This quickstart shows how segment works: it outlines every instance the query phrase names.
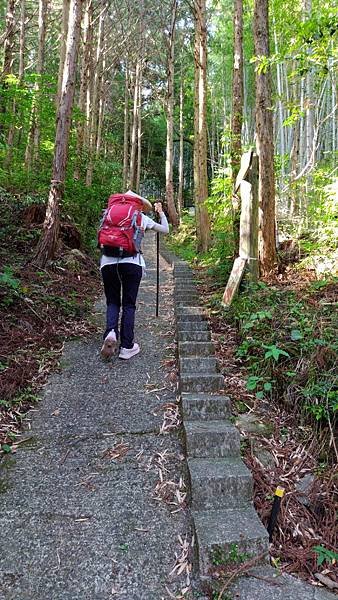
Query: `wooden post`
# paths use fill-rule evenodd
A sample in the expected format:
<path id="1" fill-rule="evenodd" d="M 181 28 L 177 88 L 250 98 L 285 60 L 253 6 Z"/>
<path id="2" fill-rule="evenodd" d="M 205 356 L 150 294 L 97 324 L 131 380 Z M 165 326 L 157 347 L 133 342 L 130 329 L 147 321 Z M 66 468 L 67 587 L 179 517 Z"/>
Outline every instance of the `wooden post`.
<path id="1" fill-rule="evenodd" d="M 240 170 L 237 177 L 234 192 L 240 190 L 241 202 L 240 232 L 239 251 L 239 257 L 236 259 L 224 293 L 222 303 L 226 307 L 230 305 L 239 288 L 243 276 L 246 268 L 248 279 L 251 281 L 257 281 L 259 274 L 258 251 L 258 234 L 259 230 L 258 209 L 258 157 L 251 150 L 242 156 Z"/>
<path id="2" fill-rule="evenodd" d="M 259 274 L 258 249 L 258 233 L 259 229 L 258 212 L 258 157 L 251 151 L 243 155 L 242 161 L 245 172 L 241 174 L 242 166 L 239 175 L 242 179 L 236 181 L 236 190 L 240 187 L 241 205 L 240 230 L 239 257 L 247 259 L 247 264 L 248 278 L 252 281 L 257 281 Z"/>

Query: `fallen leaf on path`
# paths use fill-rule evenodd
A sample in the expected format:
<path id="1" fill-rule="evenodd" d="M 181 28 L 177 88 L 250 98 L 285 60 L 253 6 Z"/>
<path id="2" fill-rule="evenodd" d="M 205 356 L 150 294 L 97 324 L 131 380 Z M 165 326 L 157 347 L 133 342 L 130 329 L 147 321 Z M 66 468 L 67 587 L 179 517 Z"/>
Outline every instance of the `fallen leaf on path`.
<path id="1" fill-rule="evenodd" d="M 102 457 L 104 458 L 108 458 L 112 460 L 120 460 L 128 453 L 129 449 L 129 444 L 119 443 L 114 446 L 115 447 L 109 448 L 103 453 Z"/>
<path id="2" fill-rule="evenodd" d="M 166 386 L 164 386 L 160 388 L 150 389 L 152 390 L 148 390 L 144 393 L 147 395 L 151 393 L 153 393 L 165 390 L 166 388 Z M 148 385 L 147 383 L 145 387 L 149 386 Z"/>

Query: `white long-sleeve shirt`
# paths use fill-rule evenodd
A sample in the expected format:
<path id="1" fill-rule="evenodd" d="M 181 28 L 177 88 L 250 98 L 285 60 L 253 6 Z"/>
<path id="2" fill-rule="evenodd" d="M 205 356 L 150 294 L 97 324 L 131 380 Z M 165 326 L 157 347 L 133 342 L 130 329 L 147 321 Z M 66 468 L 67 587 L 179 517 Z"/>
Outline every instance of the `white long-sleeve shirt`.
<path id="1" fill-rule="evenodd" d="M 129 263 L 138 265 L 145 269 L 145 262 L 142 253 L 138 253 L 134 256 L 125 258 L 111 257 L 104 255 L 101 256 L 100 268 L 102 269 L 104 266 L 119 263 Z M 161 219 L 161 223 L 156 222 L 145 214 L 142 214 L 142 221 L 141 225 L 145 232 L 148 230 L 152 230 L 158 232 L 165 233 L 165 234 L 169 233 L 169 225 L 166 217 L 164 213 L 161 213 L 160 217 Z"/>

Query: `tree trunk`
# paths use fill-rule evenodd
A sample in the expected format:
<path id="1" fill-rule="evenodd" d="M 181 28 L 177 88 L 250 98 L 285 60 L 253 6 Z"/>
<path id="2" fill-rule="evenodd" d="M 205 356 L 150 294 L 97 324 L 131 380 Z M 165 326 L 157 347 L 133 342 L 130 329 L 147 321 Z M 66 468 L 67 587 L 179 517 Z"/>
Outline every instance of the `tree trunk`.
<path id="1" fill-rule="evenodd" d="M 282 80 L 282 65 L 277 61 L 277 74 L 276 72 L 277 80 L 278 106 L 278 119 L 279 141 L 279 151 L 281 163 L 281 176 L 280 185 L 281 191 L 283 190 L 285 181 L 285 138 L 284 136 L 285 130 L 283 125 L 284 119 L 282 97 L 283 93 Z M 273 33 L 274 37 L 275 53 L 278 55 L 279 50 L 278 45 L 277 33 L 276 28 L 275 19 L 273 19 Z"/>
<path id="2" fill-rule="evenodd" d="M 207 97 L 207 39 L 206 16 L 206 0 L 195 0 L 196 21 L 196 25 L 199 31 L 199 70 L 198 93 L 198 195 L 197 202 L 198 208 L 197 217 L 199 221 L 198 250 L 204 252 L 208 250 L 210 234 L 210 228 L 208 212 L 205 203 L 208 197 L 207 149 L 207 126 L 206 119 Z"/>
<path id="3" fill-rule="evenodd" d="M 217 118 L 215 106 L 215 98 L 214 100 L 212 89 L 211 90 L 211 129 L 210 150 L 211 176 L 213 180 L 215 176 L 216 160 L 216 130 Z"/>
<path id="4" fill-rule="evenodd" d="M 139 91 L 141 68 L 139 59 L 136 64 L 135 76 L 134 87 L 134 93 L 133 116 L 132 122 L 131 141 L 130 159 L 129 180 L 129 188 L 134 189 L 136 182 L 136 161 L 137 139 L 138 113 L 138 107 Z"/>
<path id="5" fill-rule="evenodd" d="M 301 125 L 301 121 L 299 117 L 292 128 L 292 144 L 290 154 L 290 177 L 291 189 L 290 196 L 288 200 L 289 214 L 291 218 L 298 212 L 299 206 L 299 194 L 297 182 L 293 183 L 300 169 L 300 147 Z M 300 89 L 300 85 L 295 83 L 292 100 L 296 103 L 299 101 Z M 296 70 L 296 64 L 293 62 L 293 69 Z"/>
<path id="6" fill-rule="evenodd" d="M 57 248 L 59 236 L 59 221 L 60 203 L 63 197 L 70 125 L 74 94 L 77 57 L 81 22 L 82 0 L 71 0 L 69 12 L 69 20 L 65 59 L 59 106 L 57 112 L 55 145 L 52 177 L 42 237 L 39 243 L 33 260 L 36 265 L 44 267 L 48 260 L 54 257 Z"/>
<path id="7" fill-rule="evenodd" d="M 270 69 L 260 72 L 256 69 L 256 126 L 257 152 L 259 159 L 259 195 L 260 217 L 260 264 L 263 275 L 267 273 L 274 267 L 276 255 L 275 216 L 275 190 L 274 167 L 273 120 L 270 79 Z M 255 56 L 262 57 L 269 57 L 268 8 L 268 0 L 255 0 L 254 17 L 254 36 Z"/>
<path id="8" fill-rule="evenodd" d="M 198 16 L 196 2 L 194 8 L 195 26 L 194 53 L 194 138 L 193 161 L 193 183 L 194 187 L 195 209 L 196 235 L 198 240 L 200 240 L 200 229 L 199 206 L 199 141 L 199 90 L 200 68 L 199 51 L 200 53 L 200 28 L 198 20 Z"/>
<path id="9" fill-rule="evenodd" d="M 20 28 L 19 51 L 19 74 L 18 72 L 19 85 L 21 86 L 23 80 L 24 72 L 25 37 L 25 0 L 21 0 L 20 13 Z M 7 141 L 7 150 L 6 157 L 4 162 L 6 169 L 11 164 L 12 160 L 13 147 L 15 134 L 15 130 L 17 118 L 17 104 L 14 98 L 12 106 L 12 118 L 8 134 Z"/>
<path id="10" fill-rule="evenodd" d="M 86 185 L 88 188 L 92 184 L 94 165 L 94 157 L 97 139 L 99 115 L 99 97 L 102 77 L 103 75 L 103 53 L 104 31 L 105 20 L 107 8 L 107 4 L 106 3 L 104 9 L 102 9 L 99 20 L 98 36 L 97 43 L 94 80 L 93 85 L 93 94 L 90 108 L 91 112 L 90 129 L 90 135 L 88 153 L 88 162 L 86 176 Z"/>
<path id="11" fill-rule="evenodd" d="M 331 126 L 332 130 L 331 139 L 331 144 L 330 151 L 332 151 L 333 156 L 336 151 L 337 129 L 337 113 L 336 109 L 337 101 L 337 87 L 336 72 L 334 66 L 334 60 L 333 55 L 329 60 L 329 70 L 331 77 L 331 104 L 330 109 L 331 115 Z M 333 54 L 334 44 L 332 40 L 332 56 Z"/>
<path id="12" fill-rule="evenodd" d="M 179 146 L 179 180 L 177 201 L 177 205 L 179 217 L 181 217 L 181 214 L 184 207 L 183 193 L 184 183 L 184 129 L 183 118 L 184 98 L 183 75 L 183 69 L 181 69 L 180 94 L 179 132 L 180 137 Z"/>
<path id="13" fill-rule="evenodd" d="M 90 84 L 91 58 L 91 49 L 93 29 L 92 25 L 93 15 L 93 0 L 86 0 L 83 30 L 83 46 L 81 70 L 79 100 L 78 104 L 81 115 L 81 120 L 78 124 L 77 129 L 76 164 L 74 171 L 74 179 L 80 179 L 80 172 L 85 159 L 85 139 L 89 126 L 89 115 L 86 109 L 87 95 Z"/>
<path id="14" fill-rule="evenodd" d="M 173 137 L 174 115 L 174 53 L 175 31 L 177 8 L 177 0 L 173 0 L 171 7 L 171 23 L 169 31 L 165 33 L 168 37 L 167 44 L 167 88 L 166 107 L 167 127 L 166 150 L 166 200 L 168 209 L 169 219 L 175 229 L 178 226 L 179 220 L 175 205 L 173 181 Z"/>
<path id="15" fill-rule="evenodd" d="M 106 97 L 106 83 L 104 74 L 105 70 L 105 62 L 106 64 L 105 53 L 103 56 L 102 68 L 103 72 L 103 76 L 101 77 L 99 98 L 98 117 L 97 135 L 96 142 L 96 151 L 95 156 L 97 161 L 99 159 L 101 152 L 102 137 L 104 118 L 105 113 Z"/>
<path id="16" fill-rule="evenodd" d="M 138 110 L 138 115 L 137 138 L 137 165 L 136 182 L 135 189 L 136 193 L 139 193 L 140 189 L 141 170 L 142 152 L 141 137 L 142 139 L 142 70 L 140 73 L 139 89 Z"/>
<path id="17" fill-rule="evenodd" d="M 63 0 L 62 7 L 62 24 L 60 36 L 60 54 L 59 65 L 58 80 L 56 102 L 57 109 L 59 105 L 60 96 L 61 92 L 64 69 L 65 58 L 66 54 L 66 45 L 68 30 L 68 25 L 70 8 L 70 4 L 71 0 Z"/>
<path id="18" fill-rule="evenodd" d="M 25 53 L 25 37 L 26 39 L 25 33 L 26 33 L 25 29 L 26 7 L 26 0 L 21 0 L 20 23 L 20 30 L 19 53 L 19 74 L 18 72 L 20 83 L 23 79 L 24 75 Z"/>
<path id="19" fill-rule="evenodd" d="M 125 71 L 125 84 L 124 107 L 124 136 L 123 159 L 123 191 L 127 191 L 128 174 L 129 136 L 129 70 L 128 63 L 126 60 Z"/>
<path id="20" fill-rule="evenodd" d="M 34 86 L 34 92 L 30 120 L 30 126 L 28 134 L 25 155 L 25 163 L 26 169 L 31 169 L 33 163 L 38 159 L 38 155 L 40 135 L 38 117 L 40 82 L 44 69 L 45 42 L 46 34 L 46 25 L 48 6 L 48 0 L 39 0 L 38 33 L 38 44 L 37 63 L 36 70 L 38 78 Z"/>
<path id="21" fill-rule="evenodd" d="M 234 187 L 240 165 L 242 149 L 241 138 L 243 115 L 243 0 L 234 0 L 234 17 L 233 21 L 234 31 L 234 56 L 233 71 L 232 94 L 232 109 L 231 132 L 231 148 L 230 152 L 231 156 L 232 178 Z M 240 206 L 239 195 L 233 193 L 232 203 L 233 221 L 234 247 L 235 256 L 238 256 L 240 223 Z"/>
<path id="22" fill-rule="evenodd" d="M 11 73 L 14 59 L 14 48 L 16 27 L 15 18 L 15 8 L 16 0 L 8 0 L 7 4 L 6 19 L 4 38 L 4 50 L 1 76 L 0 79 L 0 91 L 7 89 L 6 77 Z M 6 102 L 2 93 L 0 93 L 0 111 L 3 115 L 6 111 Z M 0 122 L 0 136 L 4 131 L 4 125 Z"/>
<path id="23" fill-rule="evenodd" d="M 48 6 L 48 0 L 39 0 L 39 30 L 38 45 L 37 68 L 37 72 L 39 76 L 42 76 L 44 69 L 45 49 L 46 29 Z M 40 131 L 39 116 L 37 111 L 36 118 L 36 126 L 34 134 L 34 161 L 38 160 L 40 137 Z M 40 82 L 38 82 L 37 87 L 37 94 L 39 95 Z"/>
<path id="24" fill-rule="evenodd" d="M 306 147 L 306 163 L 310 163 L 310 166 L 314 166 L 315 158 L 313 150 L 314 130 L 314 108 L 313 85 L 313 70 L 309 68 L 306 75 L 305 84 L 305 93 L 306 115 L 306 133 L 305 131 Z M 311 18 L 312 10 L 312 0 L 304 0 L 304 16 L 306 20 Z M 311 49 L 309 48 L 307 53 L 311 54 Z"/>
<path id="25" fill-rule="evenodd" d="M 231 133 L 231 161 L 233 182 L 235 183 L 240 164 L 242 151 L 241 136 L 243 116 L 243 4 L 242 0 L 234 0 L 234 55 L 233 72 L 232 95 L 232 110 Z"/>

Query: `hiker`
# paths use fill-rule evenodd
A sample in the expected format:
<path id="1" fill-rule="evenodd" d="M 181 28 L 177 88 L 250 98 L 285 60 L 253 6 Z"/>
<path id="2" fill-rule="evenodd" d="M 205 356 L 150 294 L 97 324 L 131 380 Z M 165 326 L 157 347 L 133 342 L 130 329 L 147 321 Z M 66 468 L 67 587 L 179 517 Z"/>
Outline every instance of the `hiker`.
<path id="1" fill-rule="evenodd" d="M 119 358 L 125 360 L 129 359 L 140 352 L 140 345 L 134 342 L 134 326 L 137 294 L 143 273 L 145 269 L 145 263 L 141 249 L 141 242 L 145 231 L 149 229 L 157 232 L 168 233 L 169 228 L 167 219 L 163 211 L 161 202 L 155 202 L 154 207 L 160 218 L 160 224 L 143 213 L 153 208 L 149 201 L 129 190 L 124 194 L 116 194 L 110 197 L 108 207 L 102 220 L 99 235 L 99 245 L 102 253 L 100 265 L 107 305 L 106 322 L 106 328 L 101 353 L 102 357 L 108 359 L 115 353 L 118 344 L 119 334 L 118 327 L 122 293 L 122 313 L 120 331 L 120 339 Z"/>

